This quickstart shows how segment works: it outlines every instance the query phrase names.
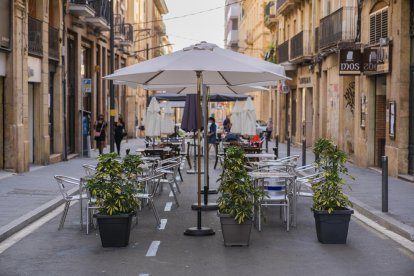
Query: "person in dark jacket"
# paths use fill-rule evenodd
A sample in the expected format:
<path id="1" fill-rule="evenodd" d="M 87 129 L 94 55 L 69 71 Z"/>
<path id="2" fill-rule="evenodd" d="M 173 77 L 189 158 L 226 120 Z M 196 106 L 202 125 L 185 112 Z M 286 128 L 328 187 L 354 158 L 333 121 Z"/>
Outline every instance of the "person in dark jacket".
<path id="1" fill-rule="evenodd" d="M 117 122 L 115 123 L 114 130 L 114 137 L 116 145 L 117 153 L 119 156 L 120 154 L 121 142 L 126 133 L 125 126 L 125 124 L 122 118 L 122 115 L 119 115 L 118 118 Z"/>
<path id="2" fill-rule="evenodd" d="M 101 114 L 98 116 L 98 120 L 95 122 L 94 126 L 94 130 L 95 132 L 94 137 L 96 141 L 97 145 L 98 150 L 99 148 L 99 154 L 102 154 L 103 152 L 103 147 L 105 140 L 106 134 L 106 130 L 107 124 L 104 119 L 104 116 L 105 115 Z"/>

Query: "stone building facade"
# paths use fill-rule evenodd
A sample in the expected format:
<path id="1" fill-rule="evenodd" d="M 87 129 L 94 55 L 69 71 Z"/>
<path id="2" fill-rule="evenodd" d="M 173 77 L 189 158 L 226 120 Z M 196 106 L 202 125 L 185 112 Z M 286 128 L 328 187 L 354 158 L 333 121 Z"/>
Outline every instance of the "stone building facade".
<path id="1" fill-rule="evenodd" d="M 311 146 L 318 137 L 330 138 L 340 147 L 348 153 L 355 164 L 365 167 L 380 167 L 382 155 L 388 155 L 390 175 L 407 174 L 408 170 L 409 129 L 410 37 L 410 1 L 352 0 L 306 0 L 302 1 L 288 0 L 268 1 L 264 16 L 268 19 L 265 23 L 274 36 L 276 48 L 274 56 L 276 62 L 283 64 L 292 80 L 286 83 L 289 89 L 276 88 L 277 102 L 275 128 L 281 139 L 290 138 L 294 143 L 299 144 L 306 140 L 307 146 Z"/>
<path id="2" fill-rule="evenodd" d="M 18 172 L 28 171 L 31 164 L 46 165 L 82 154 L 88 147 L 88 136 L 92 133 L 91 129 L 98 114 L 103 114 L 109 122 L 109 82 L 102 78 L 110 72 L 110 51 L 109 38 L 110 16 L 110 1 L 106 0 L 88 1 L 84 0 L 5 0 L 0 3 L 1 17 L 0 36 L 0 169 Z M 134 17 L 135 12 L 144 14 L 155 11 L 163 0 L 114 0 L 115 70 L 138 61 L 130 58 L 141 47 L 140 40 L 135 38 L 144 32 L 142 25 L 152 21 L 154 17 Z M 129 135 L 135 135 L 135 124 L 138 112 L 137 108 L 140 95 L 124 86 L 115 86 L 115 108 L 117 114 L 122 114 L 126 122 Z M 152 32 L 148 44 L 150 49 L 163 43 L 161 34 Z"/>

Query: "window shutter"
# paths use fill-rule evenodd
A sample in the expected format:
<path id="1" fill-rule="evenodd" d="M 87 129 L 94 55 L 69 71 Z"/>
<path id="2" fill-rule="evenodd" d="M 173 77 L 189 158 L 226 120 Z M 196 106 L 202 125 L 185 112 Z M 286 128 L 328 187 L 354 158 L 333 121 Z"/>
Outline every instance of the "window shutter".
<path id="1" fill-rule="evenodd" d="M 388 7 L 377 12 L 371 14 L 370 17 L 370 44 L 375 44 L 379 43 L 380 38 L 384 38 L 388 37 Z"/>

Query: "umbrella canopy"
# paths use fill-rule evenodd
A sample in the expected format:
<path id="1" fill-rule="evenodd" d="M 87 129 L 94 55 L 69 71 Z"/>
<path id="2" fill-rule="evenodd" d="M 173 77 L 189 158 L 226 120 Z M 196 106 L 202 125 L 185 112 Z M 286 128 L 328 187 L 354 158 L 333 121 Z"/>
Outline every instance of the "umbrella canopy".
<path id="1" fill-rule="evenodd" d="M 160 136 L 161 132 L 161 120 L 159 112 L 160 112 L 160 107 L 158 101 L 154 98 L 153 98 L 150 103 L 147 109 L 145 119 L 145 135 L 151 137 Z"/>
<path id="2" fill-rule="evenodd" d="M 175 125 L 173 119 L 172 121 L 172 116 L 174 112 L 174 111 L 171 106 L 171 102 L 167 102 L 164 109 L 163 108 L 163 113 L 161 123 L 161 133 L 168 134 L 174 133 L 175 129 L 174 130 Z"/>
<path id="3" fill-rule="evenodd" d="M 119 69 L 112 74 L 105 77 L 107 79 L 130 82 L 146 85 L 197 85 L 197 79 L 196 72 L 202 72 L 203 83 L 209 85 L 242 85 L 252 83 L 271 81 L 284 80 L 289 79 L 285 76 L 284 67 L 255 58 L 228 50 L 223 49 L 214 44 L 202 42 L 200 43 L 172 53 L 168 55 L 159 56 L 153 59 Z"/>
<path id="4" fill-rule="evenodd" d="M 237 101 L 233 107 L 231 119 L 232 125 L 231 131 L 235 133 L 241 133 L 242 129 L 242 110 L 240 104 L 241 103 Z"/>
<path id="5" fill-rule="evenodd" d="M 255 135 L 256 133 L 256 115 L 254 106 L 252 100 L 248 98 L 245 104 L 245 106 L 243 110 L 241 118 L 242 118 L 242 123 L 241 134 L 244 135 Z"/>
<path id="6" fill-rule="evenodd" d="M 269 91 L 269 89 L 262 86 L 246 86 L 238 85 L 240 86 L 217 85 L 208 85 L 209 90 L 211 94 L 242 94 L 254 91 L 262 90 L 265 91 Z M 143 88 L 147 90 L 151 90 L 164 91 L 168 93 L 176 93 L 182 95 L 182 94 L 197 93 L 197 87 L 194 85 L 182 86 L 184 85 L 162 85 L 152 86 L 144 85 Z M 122 83 L 121 81 L 116 83 L 121 84 L 131 85 L 131 83 L 127 82 Z"/>
<path id="7" fill-rule="evenodd" d="M 230 94 L 210 94 L 208 100 L 210 102 L 221 102 L 238 101 L 243 101 L 247 100 L 248 96 L 244 95 Z M 174 102 L 185 101 L 186 99 L 186 94 L 164 93 L 156 93 L 158 94 L 151 95 L 150 98 L 151 98 L 155 97 L 157 100 L 162 101 L 169 101 Z"/>
<path id="8" fill-rule="evenodd" d="M 184 108 L 182 120 L 181 127 L 184 131 L 194 131 L 199 130 L 201 126 L 198 125 L 197 120 L 196 113 L 197 115 L 197 109 L 199 106 L 197 99 L 198 95 L 194 94 L 189 94 L 187 95 L 186 96 L 185 106 Z"/>

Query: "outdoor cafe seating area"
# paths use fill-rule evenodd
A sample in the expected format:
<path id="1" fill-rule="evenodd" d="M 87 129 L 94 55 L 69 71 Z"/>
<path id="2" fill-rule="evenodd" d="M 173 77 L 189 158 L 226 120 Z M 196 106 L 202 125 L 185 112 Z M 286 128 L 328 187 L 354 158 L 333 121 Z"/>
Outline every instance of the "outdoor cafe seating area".
<path id="1" fill-rule="evenodd" d="M 319 177 L 320 173 L 313 164 L 305 166 L 298 166 L 300 155 L 287 156 L 279 158 L 272 153 L 266 152 L 266 148 L 253 146 L 248 143 L 228 143 L 221 141 L 218 145 L 219 150 L 217 157 L 220 161 L 215 169 L 220 173 L 222 169 L 222 162 L 226 157 L 226 148 L 236 145 L 245 149 L 245 162 L 244 166 L 248 169 L 248 173 L 255 185 L 261 186 L 267 195 L 259 205 L 259 209 L 255 210 L 254 223 L 257 230 L 261 231 L 262 227 L 266 227 L 262 215 L 278 215 L 285 225 L 287 231 L 297 227 L 297 203 L 300 197 L 312 195 L 309 182 L 310 178 Z M 174 199 L 174 208 L 187 208 L 191 212 L 189 206 L 180 206 L 181 188 L 192 184 L 186 182 L 186 169 L 190 169 L 191 161 L 186 162 L 188 153 L 184 139 L 177 138 L 171 141 L 161 140 L 156 144 L 134 149 L 137 155 L 141 155 L 143 162 L 141 166 L 142 172 L 137 178 L 137 183 L 141 183 L 143 188 L 136 196 L 142 203 L 137 213 L 138 218 L 141 212 L 152 212 L 154 216 L 154 231 L 160 226 L 160 215 L 154 202 L 161 199 L 160 195 L 165 191 L 172 194 Z M 82 165 L 86 175 L 81 180 L 68 176 L 57 175 L 55 178 L 66 202 L 65 208 L 59 224 L 59 230 L 64 227 L 65 219 L 72 201 L 79 201 L 80 227 L 85 230 L 88 235 L 92 228 L 97 228 L 92 215 L 97 211 L 96 201 L 84 187 L 85 180 L 95 173 L 96 163 Z M 78 194 L 72 195 L 68 194 L 66 184 L 76 185 L 80 188 Z M 212 150 L 209 158 L 216 158 Z M 86 214 L 86 221 L 82 218 Z"/>

